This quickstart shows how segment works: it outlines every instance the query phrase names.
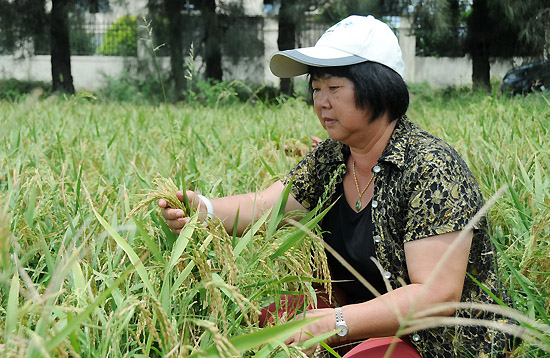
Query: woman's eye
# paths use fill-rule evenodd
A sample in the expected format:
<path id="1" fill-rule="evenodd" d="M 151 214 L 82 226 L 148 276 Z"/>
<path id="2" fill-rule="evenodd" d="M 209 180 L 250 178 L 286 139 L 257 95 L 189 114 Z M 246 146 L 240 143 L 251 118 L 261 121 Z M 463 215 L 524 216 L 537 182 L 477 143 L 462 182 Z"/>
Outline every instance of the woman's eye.
<path id="1" fill-rule="evenodd" d="M 328 88 L 332 91 L 334 91 L 338 89 L 339 88 L 341 87 L 339 86 L 331 86 Z"/>

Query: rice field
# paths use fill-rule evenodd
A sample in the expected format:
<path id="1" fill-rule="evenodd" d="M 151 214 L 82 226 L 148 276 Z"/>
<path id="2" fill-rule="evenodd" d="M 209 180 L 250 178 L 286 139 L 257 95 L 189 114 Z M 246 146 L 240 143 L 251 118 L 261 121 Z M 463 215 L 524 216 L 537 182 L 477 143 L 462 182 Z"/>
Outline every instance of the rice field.
<path id="1" fill-rule="evenodd" d="M 84 357 L 124 357 L 167 356 L 188 357 L 244 356 L 248 357 L 301 356 L 300 348 L 283 346 L 284 338 L 304 325 L 303 320 L 286 323 L 287 317 L 276 319 L 273 326 L 259 330 L 258 311 L 281 294 L 303 293 L 310 302 L 314 284 L 326 284 L 328 279 L 324 250 L 315 225 L 323 214 L 314 212 L 298 224 L 279 226 L 283 218 L 277 207 L 253 225 L 242 237 L 226 233 L 219 225 L 204 226 L 194 220 L 178 238 L 165 227 L 154 202 L 132 211 L 164 184 L 163 191 L 175 187 L 193 189 L 210 198 L 262 189 L 283 176 L 309 149 L 309 135 L 325 136 L 311 107 L 301 100 L 289 100 L 270 106 L 260 103 L 202 106 L 197 104 L 156 106 L 105 102 L 82 98 L 40 100 L 29 96 L 0 103 L 2 130 L 0 138 L 0 353 L 7 357 L 79 356 Z M 413 87 L 412 105 L 408 113 L 412 120 L 449 142 L 462 154 L 476 176 L 487 200 L 504 187 L 490 213 L 502 277 L 513 298 L 515 310 L 522 314 L 526 341 L 518 348 L 517 357 L 542 357 L 550 355 L 550 260 L 550 97 L 548 93 L 514 98 L 476 94 L 460 90 L 435 91 L 421 86 Z"/>

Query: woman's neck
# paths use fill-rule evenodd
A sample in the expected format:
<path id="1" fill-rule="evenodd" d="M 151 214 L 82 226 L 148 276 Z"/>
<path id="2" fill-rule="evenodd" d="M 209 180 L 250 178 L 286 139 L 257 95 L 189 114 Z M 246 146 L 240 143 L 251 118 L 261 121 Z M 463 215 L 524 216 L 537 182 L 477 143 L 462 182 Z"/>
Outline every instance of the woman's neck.
<path id="1" fill-rule="evenodd" d="M 388 123 L 385 115 L 384 117 L 378 119 L 381 123 L 381 124 L 371 138 L 364 146 L 350 147 L 350 153 L 351 151 L 350 159 L 355 162 L 356 171 L 359 173 L 368 174 L 377 162 L 388 143 L 398 120 L 394 120 Z"/>

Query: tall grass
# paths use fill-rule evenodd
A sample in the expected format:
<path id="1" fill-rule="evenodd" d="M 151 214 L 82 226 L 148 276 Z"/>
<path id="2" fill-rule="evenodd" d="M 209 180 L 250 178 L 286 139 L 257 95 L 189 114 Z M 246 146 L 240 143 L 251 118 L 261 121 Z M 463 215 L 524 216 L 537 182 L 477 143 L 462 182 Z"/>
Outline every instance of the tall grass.
<path id="1" fill-rule="evenodd" d="M 177 237 L 167 229 L 153 204 L 124 221 L 158 177 L 172 178 L 179 187 L 183 185 L 210 197 L 214 197 L 263 189 L 286 173 L 308 147 L 309 135 L 324 135 L 310 107 L 300 101 L 291 100 L 276 106 L 257 104 L 201 106 L 169 105 L 156 106 L 90 102 L 82 99 L 36 101 L 32 96 L 20 101 L 0 102 L 4 128 L 0 136 L 0 261 L 0 351 L 7 356 L 78 355 L 84 357 L 238 355 L 265 357 L 281 347 L 285 336 L 305 323 L 295 322 L 258 331 L 258 310 L 283 293 L 304 293 L 310 303 L 313 283 L 327 279 L 323 248 L 316 236 L 315 225 L 321 212 L 302 219 L 303 230 L 291 225 L 276 228 L 282 217 L 276 207 L 270 223 L 265 215 L 241 238 L 226 233 L 216 224 L 205 227 L 194 221 Z M 549 240 L 550 192 L 548 128 L 550 121 L 549 97 L 541 94 L 517 98 L 477 95 L 457 91 L 437 92 L 413 86 L 413 101 L 409 116 L 415 121 L 452 144 L 464 157 L 479 180 L 485 197 L 490 197 L 505 183 L 509 189 L 491 210 L 495 241 L 499 248 L 501 274 L 513 296 L 515 308 L 539 322 L 549 324 L 550 293 Z M 524 342 L 519 351 L 524 356 L 545 356 L 544 350 Z M 312 250 L 316 254 L 313 260 L 306 260 Z"/>
<path id="2" fill-rule="evenodd" d="M 424 94 L 425 88 L 418 87 L 411 114 L 418 122 L 449 142 L 463 155 L 479 182 L 485 197 L 489 197 L 505 184 L 508 188 L 506 193 L 490 211 L 493 233 L 492 237 L 499 253 L 500 273 L 510 291 L 516 309 L 546 325 L 550 324 L 550 224 L 550 156 L 549 134 L 550 116 L 550 96 L 538 93 L 525 97 L 503 97 L 497 94 L 490 96 L 450 90 L 441 92 L 439 96 L 431 96 L 429 91 Z M 520 347 L 518 354 L 529 356 L 544 356 L 548 354 L 533 346 L 526 344 Z"/>

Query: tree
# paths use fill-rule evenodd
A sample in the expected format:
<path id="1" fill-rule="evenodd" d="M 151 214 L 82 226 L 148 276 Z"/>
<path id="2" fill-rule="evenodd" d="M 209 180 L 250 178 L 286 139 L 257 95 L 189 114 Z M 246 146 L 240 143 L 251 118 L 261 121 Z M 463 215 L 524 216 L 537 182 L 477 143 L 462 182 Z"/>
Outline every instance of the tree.
<path id="1" fill-rule="evenodd" d="M 305 17 L 305 12 L 324 5 L 328 1 L 318 0 L 320 1 L 308 0 L 280 0 L 280 7 L 278 17 L 278 35 L 277 44 L 280 51 L 292 49 L 296 48 L 297 36 L 301 23 Z M 282 93 L 287 95 L 292 96 L 294 91 L 292 79 L 286 78 L 282 78 L 280 81 L 280 89 Z"/>
<path id="2" fill-rule="evenodd" d="M 489 21 L 489 12 L 487 0 L 474 0 L 473 2 L 471 15 L 469 19 L 469 29 L 468 33 L 469 37 L 469 50 L 472 60 L 472 81 L 474 90 L 483 90 L 487 92 L 491 91 L 490 77 L 489 48 L 489 43 L 491 35 L 491 27 Z"/>
<path id="3" fill-rule="evenodd" d="M 295 48 L 296 44 L 296 39 L 297 19 L 300 13 L 304 12 L 299 9 L 301 3 L 290 0 L 281 0 L 281 4 L 279 12 L 278 23 L 278 40 L 277 38 L 278 49 L 281 51 Z M 293 81 L 289 78 L 282 78 L 280 81 L 280 89 L 283 94 L 292 95 L 294 91 L 293 88 Z"/>
<path id="4" fill-rule="evenodd" d="M 68 14 L 68 0 L 52 0 L 52 8 L 50 16 L 50 34 L 51 66 L 53 84 L 52 91 L 60 91 L 72 94 L 75 92 L 73 82 L 70 59 L 71 55 L 69 37 Z"/>
<path id="5" fill-rule="evenodd" d="M 44 2 L 32 0 L 22 0 L 18 1 L 0 0 L 0 48 L 7 52 L 13 52 L 24 48 L 26 42 L 34 36 L 40 34 L 46 26 L 47 20 L 45 6 Z"/>
<path id="6" fill-rule="evenodd" d="M 426 56 L 462 56 L 468 52 L 472 60 L 472 75 L 473 89 L 490 92 L 491 88 L 490 79 L 490 57 L 543 56 L 544 45 L 550 42 L 544 37 L 549 35 L 550 13 L 550 7 L 546 0 L 526 0 L 522 1 L 506 0 L 420 0 L 415 2 L 414 19 L 415 26 L 414 31 L 417 38 L 417 53 Z"/>
<path id="7" fill-rule="evenodd" d="M 54 91 L 61 91 L 69 93 L 74 93 L 73 81 L 70 61 L 71 51 L 69 39 L 69 12 L 79 12 L 84 8 L 99 8 L 105 0 L 51 0 L 52 10 L 48 15 L 46 8 L 46 0 L 0 0 L 0 31 L 2 35 L 0 39 L 0 46 L 10 52 L 22 48 L 34 38 L 44 39 L 45 30 L 49 33 L 52 74 L 52 87 Z"/>
<path id="8" fill-rule="evenodd" d="M 169 47 L 172 78 L 174 82 L 174 89 L 178 98 L 180 95 L 184 87 L 184 83 L 183 52 L 182 26 L 183 21 L 182 14 L 184 1 L 178 0 L 165 0 L 165 4 L 167 12 L 169 15 L 169 39 L 170 43 Z"/>
<path id="9" fill-rule="evenodd" d="M 222 54 L 220 44 L 220 40 L 222 37 L 222 33 L 220 23 L 220 18 L 216 11 L 216 0 L 202 0 L 199 7 L 201 11 L 204 29 L 204 37 L 203 41 L 204 45 L 204 58 L 206 65 L 206 77 L 212 79 L 221 81 L 223 79 L 222 58 Z"/>
<path id="10" fill-rule="evenodd" d="M 546 0 L 524 0 L 520 1 L 506 0 L 499 0 L 500 6 L 508 24 L 516 24 L 515 30 L 520 41 L 531 48 L 536 50 L 538 56 L 550 58 L 550 3 Z M 519 50 L 526 50 L 524 48 Z"/>
<path id="11" fill-rule="evenodd" d="M 413 18 L 414 31 L 416 38 L 416 54 L 427 57 L 432 56 L 461 57 L 466 54 L 464 37 L 465 17 L 466 9 L 470 6 L 469 2 L 461 0 L 450 0 L 446 1 L 418 1 L 414 9 Z"/>
<path id="12" fill-rule="evenodd" d="M 543 57 L 545 43 L 547 47 L 550 21 L 548 17 L 550 13 L 550 5 L 544 0 L 527 0 L 523 1 L 497 0 L 492 1 L 484 0 L 474 0 L 468 23 L 468 37 L 467 46 L 472 58 L 472 74 L 473 90 L 480 89 L 490 92 L 491 88 L 490 81 L 490 62 L 489 58 L 494 56 L 509 57 L 518 56 Z"/>
<path id="13" fill-rule="evenodd" d="M 217 80 L 222 80 L 223 74 L 222 64 L 221 39 L 223 32 L 220 26 L 220 16 L 217 11 L 216 0 L 208 0 L 185 1 L 179 0 L 148 0 L 148 10 L 152 16 L 154 33 L 158 43 L 166 41 L 168 54 L 170 58 L 171 79 L 177 98 L 181 95 L 185 85 L 184 60 L 186 46 L 193 45 L 195 52 L 202 56 L 206 66 L 205 77 Z M 200 15 L 196 13 L 200 10 Z"/>

